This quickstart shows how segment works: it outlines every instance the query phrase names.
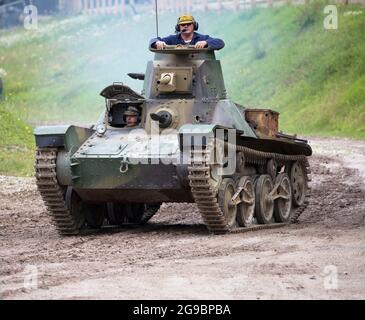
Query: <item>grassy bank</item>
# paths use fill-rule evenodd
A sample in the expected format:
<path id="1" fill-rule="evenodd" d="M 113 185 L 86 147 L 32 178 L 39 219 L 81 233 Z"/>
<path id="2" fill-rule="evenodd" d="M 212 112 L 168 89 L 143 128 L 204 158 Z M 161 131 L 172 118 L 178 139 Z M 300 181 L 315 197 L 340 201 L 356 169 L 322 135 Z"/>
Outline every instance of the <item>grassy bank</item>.
<path id="1" fill-rule="evenodd" d="M 323 26 L 323 13 L 324 3 L 317 2 L 308 6 L 287 6 L 279 8 L 258 9 L 218 15 L 212 12 L 208 14 L 196 13 L 202 32 L 224 38 L 227 47 L 216 54 L 222 62 L 227 89 L 232 99 L 246 106 L 268 107 L 281 112 L 281 129 L 293 133 L 317 135 L 334 135 L 365 139 L 365 9 L 357 6 L 338 7 L 339 23 L 337 30 L 325 30 Z M 154 36 L 154 16 L 130 19 L 74 17 L 65 19 L 55 18 L 40 21 L 38 31 L 32 33 L 21 28 L 8 31 L 0 31 L 0 67 L 6 70 L 7 75 L 4 79 L 6 99 L 0 102 L 0 129 L 4 138 L 0 144 L 0 173 L 23 174 L 32 174 L 34 144 L 30 125 L 66 122 L 92 123 L 103 109 L 103 99 L 97 94 L 106 86 L 115 81 L 122 81 L 140 92 L 142 83 L 127 78 L 127 72 L 144 72 L 147 60 L 152 59 L 152 55 L 147 49 L 148 40 Z M 161 19 L 160 34 L 171 34 L 176 16 L 169 15 Z"/>
<path id="2" fill-rule="evenodd" d="M 365 138 L 365 8 L 349 7 L 339 7 L 338 16 L 338 30 L 325 30 L 323 26 L 323 5 L 318 3 L 307 7 L 286 7 L 270 10 L 259 10 L 243 13 L 229 21 L 227 28 L 235 31 L 226 39 L 234 45 L 229 47 L 222 53 L 227 84 L 234 98 L 248 105 L 268 106 L 281 112 L 281 124 L 285 130 L 302 134 L 330 135 Z M 233 29 L 238 25 L 241 20 L 241 29 Z"/>
<path id="3" fill-rule="evenodd" d="M 35 149 L 34 144 L 34 140 L 32 134 L 32 128 L 16 117 L 0 108 L 0 134 L 1 138 L 0 143 L 0 172 L 1 174 L 5 173 L 10 175 L 23 176 L 31 175 L 33 171 L 34 157 L 34 153 Z"/>

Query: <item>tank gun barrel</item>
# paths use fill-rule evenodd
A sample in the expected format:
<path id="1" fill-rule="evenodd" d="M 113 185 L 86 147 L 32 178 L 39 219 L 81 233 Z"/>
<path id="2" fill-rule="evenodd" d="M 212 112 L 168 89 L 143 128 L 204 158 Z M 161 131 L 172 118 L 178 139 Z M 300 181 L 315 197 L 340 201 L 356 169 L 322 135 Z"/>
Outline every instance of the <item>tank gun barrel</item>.
<path id="1" fill-rule="evenodd" d="M 152 120 L 157 121 L 158 121 L 161 128 L 167 128 L 171 125 L 173 118 L 171 113 L 167 111 L 163 111 L 158 113 L 153 113 L 150 115 Z"/>
<path id="2" fill-rule="evenodd" d="M 164 123 L 165 122 L 165 118 L 162 116 L 155 113 L 152 113 L 151 116 L 152 120 L 157 121 L 160 123 Z"/>
<path id="3" fill-rule="evenodd" d="M 157 82 L 159 84 L 165 85 L 169 84 L 172 78 L 172 75 L 170 74 L 166 74 L 162 76 Z"/>

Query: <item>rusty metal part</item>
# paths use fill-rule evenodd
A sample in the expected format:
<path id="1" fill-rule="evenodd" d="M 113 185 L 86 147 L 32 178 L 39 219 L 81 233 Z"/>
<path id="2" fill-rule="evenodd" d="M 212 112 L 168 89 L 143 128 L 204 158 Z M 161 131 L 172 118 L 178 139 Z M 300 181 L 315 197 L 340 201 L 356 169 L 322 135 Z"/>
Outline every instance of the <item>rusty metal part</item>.
<path id="1" fill-rule="evenodd" d="M 272 110 L 264 109 L 247 109 L 245 112 L 246 119 L 251 125 L 259 136 L 274 137 L 277 135 L 279 126 L 278 120 L 279 118 L 279 113 Z"/>

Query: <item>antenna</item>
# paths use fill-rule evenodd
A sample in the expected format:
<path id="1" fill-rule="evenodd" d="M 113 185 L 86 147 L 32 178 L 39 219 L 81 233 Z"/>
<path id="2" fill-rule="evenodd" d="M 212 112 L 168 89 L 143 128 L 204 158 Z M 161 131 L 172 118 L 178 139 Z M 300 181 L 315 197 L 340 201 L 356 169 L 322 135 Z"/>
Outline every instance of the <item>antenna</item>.
<path id="1" fill-rule="evenodd" d="M 158 0 L 155 0 L 155 6 L 156 22 L 156 29 L 157 39 L 159 36 L 159 28 L 158 13 Z"/>

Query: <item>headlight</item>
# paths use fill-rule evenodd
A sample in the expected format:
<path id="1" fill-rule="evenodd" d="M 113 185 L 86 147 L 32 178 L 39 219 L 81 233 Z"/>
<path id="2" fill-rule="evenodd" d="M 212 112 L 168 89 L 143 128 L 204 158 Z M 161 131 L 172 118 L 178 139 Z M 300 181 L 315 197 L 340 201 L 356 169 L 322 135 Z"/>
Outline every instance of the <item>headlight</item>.
<path id="1" fill-rule="evenodd" d="M 105 134 L 106 130 L 106 126 L 103 124 L 101 124 L 97 126 L 96 130 L 98 135 L 101 136 Z"/>

